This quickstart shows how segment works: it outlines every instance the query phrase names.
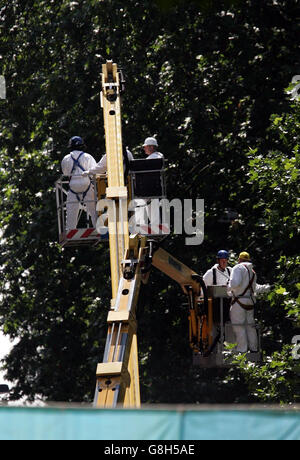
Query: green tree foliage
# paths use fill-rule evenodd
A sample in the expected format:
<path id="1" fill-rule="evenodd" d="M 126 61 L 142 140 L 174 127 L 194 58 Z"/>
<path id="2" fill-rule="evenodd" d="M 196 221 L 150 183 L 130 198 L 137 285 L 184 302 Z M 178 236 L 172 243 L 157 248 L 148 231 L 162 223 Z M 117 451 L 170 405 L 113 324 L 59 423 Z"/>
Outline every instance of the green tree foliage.
<path id="1" fill-rule="evenodd" d="M 299 256 L 295 248 L 299 247 L 299 134 L 299 102 L 292 104 L 289 112 L 281 115 L 272 115 L 270 127 L 267 131 L 268 145 L 272 146 L 272 150 L 267 150 L 261 145 L 249 152 L 249 177 L 248 181 L 256 198 L 252 204 L 255 210 L 259 211 L 258 226 L 262 229 L 253 239 L 258 246 L 262 232 L 265 241 L 263 259 L 269 254 L 271 264 L 267 264 L 269 272 L 276 282 L 275 288 L 268 296 L 268 303 L 265 311 L 261 312 L 262 319 L 268 332 L 265 342 L 265 348 L 270 354 L 265 365 L 260 368 L 249 367 L 246 363 L 242 363 L 242 367 L 255 394 L 264 400 L 283 401 L 297 401 L 299 392 L 299 364 L 291 352 L 291 346 L 281 344 L 291 344 L 293 339 L 300 329 L 300 311 Z M 267 326 L 273 322 L 272 330 Z"/>
<path id="2" fill-rule="evenodd" d="M 106 0 L 62 1 L 13 0 L 9 2 L 0 1 L 0 73 L 6 77 L 7 100 L 1 102 L 0 140 L 1 228 L 1 287 L 0 322 L 5 333 L 19 341 L 5 361 L 7 377 L 14 381 L 13 398 L 42 396 L 49 400 L 80 401 L 93 399 L 96 362 L 101 361 L 106 334 L 106 318 L 110 300 L 109 258 L 107 245 L 92 249 L 62 249 L 58 246 L 54 187 L 69 137 L 76 134 L 84 136 L 89 151 L 98 160 L 104 152 L 104 131 L 99 99 L 101 64 L 111 58 L 125 71 L 126 83 L 122 112 L 124 141 L 138 158 L 142 156 L 141 144 L 145 136 L 157 135 L 161 150 L 169 160 L 168 181 L 169 198 L 205 198 L 205 242 L 197 249 L 184 245 L 184 237 L 173 235 L 163 243 L 172 253 L 199 272 L 206 270 L 215 260 L 216 251 L 221 248 L 231 249 L 234 255 L 246 248 L 252 253 L 260 281 L 272 281 L 277 287 L 259 304 L 257 314 L 263 326 L 263 344 L 271 364 L 264 369 L 248 369 L 243 363 L 229 374 L 191 369 L 187 339 L 187 308 L 177 286 L 154 269 L 140 307 L 139 324 L 142 400 L 146 402 L 222 402 L 264 400 L 294 400 L 296 377 L 293 368 L 286 374 L 291 390 L 284 395 L 279 388 L 282 383 L 273 377 L 274 389 L 262 383 L 258 392 L 259 372 L 275 376 L 272 353 L 287 367 L 292 365 L 283 345 L 289 345 L 299 326 L 297 236 L 298 222 L 297 181 L 299 130 L 299 101 L 291 103 L 285 90 L 298 70 L 296 0 L 272 0 L 167 2 Z M 231 209 L 236 217 L 228 218 Z"/>

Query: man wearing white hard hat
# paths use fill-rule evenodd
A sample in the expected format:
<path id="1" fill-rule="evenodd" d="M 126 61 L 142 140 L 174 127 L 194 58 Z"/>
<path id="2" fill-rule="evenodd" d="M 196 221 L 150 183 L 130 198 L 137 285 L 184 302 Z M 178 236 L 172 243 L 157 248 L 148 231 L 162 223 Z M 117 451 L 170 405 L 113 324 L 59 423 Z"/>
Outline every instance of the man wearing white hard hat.
<path id="1" fill-rule="evenodd" d="M 148 218 L 151 223 L 152 231 L 154 231 L 158 229 L 161 222 L 160 219 L 160 210 L 159 206 L 154 206 L 152 209 L 151 203 L 151 199 L 149 200 L 142 199 L 142 200 L 136 199 L 137 207 L 135 213 L 135 221 L 139 223 L 140 226 L 148 227 Z M 157 151 L 158 144 L 156 139 L 153 137 L 147 137 L 144 141 L 143 146 L 147 159 L 164 159 L 163 154 Z M 162 203 L 161 206 L 165 206 Z"/>
<path id="2" fill-rule="evenodd" d="M 147 137 L 145 140 L 143 145 L 146 156 L 147 154 L 147 159 L 163 158 L 163 154 L 157 151 L 158 144 L 156 139 L 153 137 Z"/>

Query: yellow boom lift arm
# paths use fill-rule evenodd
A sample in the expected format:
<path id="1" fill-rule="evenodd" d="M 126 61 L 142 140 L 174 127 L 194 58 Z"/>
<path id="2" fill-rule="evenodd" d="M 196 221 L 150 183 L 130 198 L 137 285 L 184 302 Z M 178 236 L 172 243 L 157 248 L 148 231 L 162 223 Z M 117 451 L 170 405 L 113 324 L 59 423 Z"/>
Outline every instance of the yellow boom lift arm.
<path id="1" fill-rule="evenodd" d="M 136 309 L 141 283 L 147 282 L 151 265 L 157 268 L 176 281 L 188 297 L 189 305 L 189 340 L 192 348 L 195 353 L 203 352 L 210 344 L 210 332 L 212 325 L 207 319 L 207 297 L 200 299 L 200 294 L 207 291 L 201 277 L 157 245 L 157 243 L 144 236 L 137 234 L 129 236 L 127 204 L 129 192 L 124 182 L 121 116 L 121 76 L 116 64 L 108 60 L 102 67 L 102 91 L 101 98 L 104 119 L 107 161 L 107 178 L 106 199 L 111 202 L 111 209 L 116 211 L 108 216 L 112 293 L 111 308 L 107 316 L 108 329 L 103 361 L 97 365 L 94 407 L 114 407 L 119 404 L 125 407 L 140 407 L 140 401 Z"/>

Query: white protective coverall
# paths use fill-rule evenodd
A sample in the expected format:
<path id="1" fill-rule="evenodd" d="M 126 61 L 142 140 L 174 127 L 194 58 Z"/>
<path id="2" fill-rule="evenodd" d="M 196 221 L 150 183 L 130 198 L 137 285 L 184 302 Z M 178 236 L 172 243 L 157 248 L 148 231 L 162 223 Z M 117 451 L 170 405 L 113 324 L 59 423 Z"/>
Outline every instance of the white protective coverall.
<path id="1" fill-rule="evenodd" d="M 154 204 L 151 208 L 151 200 L 135 199 L 136 206 L 135 213 L 135 221 L 139 228 L 144 228 L 144 233 L 148 234 L 148 219 L 150 223 L 151 230 L 155 232 L 155 231 L 159 232 L 159 226 L 162 222 L 161 223 L 160 211 L 159 207 Z M 161 153 L 156 151 L 148 155 L 146 159 L 164 159 L 164 155 Z"/>
<path id="2" fill-rule="evenodd" d="M 211 269 L 207 270 L 207 271 L 203 276 L 203 281 L 205 282 L 206 286 L 211 286 L 215 284 L 218 285 L 222 286 L 226 286 L 229 282 L 231 272 L 232 268 L 227 266 L 223 272 L 219 267 L 219 264 L 215 264 Z M 216 283 L 214 283 L 214 269 L 215 271 L 216 279 Z"/>
<path id="3" fill-rule="evenodd" d="M 77 227 L 77 223 L 80 204 L 85 204 L 87 213 L 90 215 L 94 227 L 95 227 L 97 218 L 94 187 L 90 179 L 87 175 L 83 175 L 83 172 L 96 166 L 96 160 L 89 154 L 78 150 L 74 150 L 63 158 L 61 165 L 62 171 L 65 176 L 70 176 L 69 190 L 67 195 L 66 208 L 67 213 L 66 220 L 66 230 L 68 231 Z"/>
<path id="4" fill-rule="evenodd" d="M 220 270 L 219 264 L 216 263 L 213 267 L 206 271 L 206 272 L 203 276 L 203 280 L 206 286 L 214 286 L 212 285 L 224 286 L 228 285 L 232 268 L 230 267 L 226 267 L 224 271 Z M 212 330 L 212 337 L 215 338 L 217 333 L 217 329 L 214 323 Z M 214 308 L 220 309 L 219 304 L 219 303 L 215 304 L 214 303 Z M 225 311 L 224 305 L 223 303 L 223 315 Z M 228 311 L 228 306 L 227 304 L 226 311 L 227 313 Z"/>
<path id="5" fill-rule="evenodd" d="M 269 284 L 263 285 L 256 284 L 257 277 L 251 262 L 241 262 L 233 267 L 228 286 L 228 293 L 232 298 L 232 303 L 230 311 L 230 317 L 232 324 L 233 330 L 236 336 L 237 346 L 235 351 L 243 353 L 249 351 L 258 352 L 258 342 L 257 333 L 255 328 L 254 311 L 254 307 L 256 300 L 256 295 L 270 290 Z"/>
<path id="6" fill-rule="evenodd" d="M 155 151 L 157 152 L 154 152 L 147 156 L 147 159 L 153 159 L 164 158 L 163 154 L 159 152 Z"/>
<path id="7" fill-rule="evenodd" d="M 94 174 L 105 174 L 107 171 L 107 156 L 108 155 L 104 154 L 99 162 L 92 168 L 89 168 L 91 169 L 87 172 Z M 126 150 L 128 161 L 129 161 L 133 160 L 133 156 L 131 152 L 128 150 Z M 123 166 L 125 172 L 126 166 L 125 161 L 124 160 Z"/>

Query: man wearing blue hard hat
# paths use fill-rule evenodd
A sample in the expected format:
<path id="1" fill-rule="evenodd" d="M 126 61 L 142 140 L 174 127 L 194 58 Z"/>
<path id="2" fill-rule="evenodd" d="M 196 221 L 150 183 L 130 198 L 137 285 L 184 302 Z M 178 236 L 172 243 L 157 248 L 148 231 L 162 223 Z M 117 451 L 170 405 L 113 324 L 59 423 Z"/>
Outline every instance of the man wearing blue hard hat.
<path id="1" fill-rule="evenodd" d="M 89 154 L 83 151 L 84 145 L 83 139 L 79 136 L 72 136 L 69 141 L 68 146 L 70 153 L 65 156 L 61 162 L 61 166 L 63 174 L 70 177 L 69 186 L 69 190 L 67 195 L 66 208 L 67 213 L 66 218 L 66 230 L 68 231 L 77 227 L 77 223 L 80 206 L 84 206 L 88 214 L 91 218 L 93 226 L 95 227 L 97 218 L 94 187 L 90 179 L 87 175 L 84 175 L 85 171 L 95 167 L 96 163 L 95 159 Z"/>
<path id="2" fill-rule="evenodd" d="M 217 252 L 216 259 L 216 263 L 203 275 L 203 280 L 207 287 L 210 286 L 227 286 L 229 282 L 232 268 L 228 267 L 229 253 L 227 250 L 222 249 Z M 214 322 L 220 322 L 220 298 L 214 298 L 213 301 Z M 229 321 L 229 313 L 230 303 L 228 299 L 224 297 L 223 302 L 223 318 L 224 322 Z"/>
<path id="3" fill-rule="evenodd" d="M 206 285 L 206 286 L 217 285 L 221 285 L 226 286 L 229 282 L 231 271 L 231 267 L 228 267 L 229 254 L 227 250 L 219 250 L 216 257 L 217 263 L 211 268 L 204 274 L 203 279 Z"/>

